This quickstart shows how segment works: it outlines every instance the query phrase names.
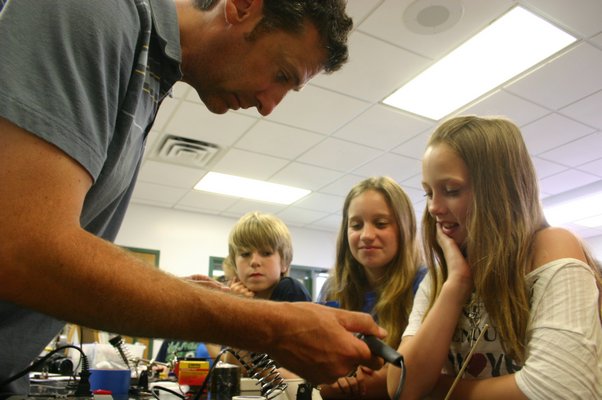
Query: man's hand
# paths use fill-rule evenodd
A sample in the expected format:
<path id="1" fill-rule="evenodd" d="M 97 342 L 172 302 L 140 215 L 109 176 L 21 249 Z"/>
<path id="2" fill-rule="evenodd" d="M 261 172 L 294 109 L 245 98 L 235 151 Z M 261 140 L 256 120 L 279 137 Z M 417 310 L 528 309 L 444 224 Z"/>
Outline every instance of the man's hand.
<path id="1" fill-rule="evenodd" d="M 331 383 L 355 370 L 360 364 L 375 370 L 380 369 L 384 363 L 381 358 L 372 355 L 366 343 L 356 337 L 353 333 L 361 333 L 382 338 L 386 335 L 385 331 L 377 325 L 369 314 L 342 310 L 305 302 L 295 303 L 276 303 L 282 308 L 279 312 L 283 335 L 279 335 L 276 343 L 271 344 L 268 354 L 285 367 L 314 384 L 325 383 Z"/>

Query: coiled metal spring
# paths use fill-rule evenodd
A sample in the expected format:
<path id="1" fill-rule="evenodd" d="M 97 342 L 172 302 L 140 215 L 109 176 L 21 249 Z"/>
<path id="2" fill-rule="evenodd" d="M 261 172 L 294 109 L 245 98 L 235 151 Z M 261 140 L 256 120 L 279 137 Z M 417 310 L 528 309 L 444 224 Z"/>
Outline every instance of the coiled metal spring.
<path id="1" fill-rule="evenodd" d="M 261 394 L 269 400 L 274 398 L 286 390 L 287 385 L 279 372 L 275 363 L 267 354 L 250 352 L 243 350 L 235 350 L 228 348 L 227 351 L 231 353 L 241 364 L 245 369 L 250 377 L 257 380 L 261 388 Z"/>
<path id="2" fill-rule="evenodd" d="M 115 348 L 118 353 L 128 369 L 132 369 L 130 362 L 133 358 L 123 339 L 120 335 L 117 335 L 110 339 L 109 338 L 109 343 Z"/>

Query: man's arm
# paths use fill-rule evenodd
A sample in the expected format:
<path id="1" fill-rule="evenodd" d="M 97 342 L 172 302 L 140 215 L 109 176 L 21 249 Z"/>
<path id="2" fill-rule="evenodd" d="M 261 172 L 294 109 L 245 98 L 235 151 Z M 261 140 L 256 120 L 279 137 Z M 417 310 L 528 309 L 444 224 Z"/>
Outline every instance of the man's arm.
<path id="1" fill-rule="evenodd" d="M 370 317 L 309 304 L 272 304 L 268 307 L 260 301 L 243 299 L 188 283 L 145 264 L 114 245 L 87 232 L 80 225 L 80 215 L 85 196 L 92 184 L 92 179 L 84 168 L 57 148 L 5 120 L 0 118 L 0 277 L 3 284 L 0 289 L 0 299 L 39 311 L 72 322 L 104 330 L 137 336 L 164 337 L 219 343 L 268 353 L 288 368 L 315 383 L 332 381 L 360 364 L 378 367 L 380 363 L 369 354 L 368 346 L 348 332 L 361 332 L 382 337 L 383 333 L 372 321 Z"/>

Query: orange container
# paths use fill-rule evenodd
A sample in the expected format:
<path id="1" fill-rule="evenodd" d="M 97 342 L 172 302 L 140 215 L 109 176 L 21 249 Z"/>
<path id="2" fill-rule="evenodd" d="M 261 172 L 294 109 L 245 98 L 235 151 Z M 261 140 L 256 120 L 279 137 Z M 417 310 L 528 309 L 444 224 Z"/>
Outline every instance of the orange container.
<path id="1" fill-rule="evenodd" d="M 209 368 L 209 362 L 205 361 L 187 360 L 181 360 L 178 362 L 177 371 L 178 382 L 180 385 L 197 386 L 201 386 L 204 382 L 208 374 Z"/>

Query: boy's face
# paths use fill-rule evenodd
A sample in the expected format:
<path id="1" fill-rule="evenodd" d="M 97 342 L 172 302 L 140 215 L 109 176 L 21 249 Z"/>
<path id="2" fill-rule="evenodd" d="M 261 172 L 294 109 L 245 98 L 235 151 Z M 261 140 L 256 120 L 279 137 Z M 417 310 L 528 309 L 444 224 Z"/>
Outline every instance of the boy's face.
<path id="1" fill-rule="evenodd" d="M 273 289 L 280 280 L 282 274 L 285 273 L 287 268 L 282 263 L 281 258 L 279 253 L 270 249 L 259 250 L 253 249 L 239 249 L 236 254 L 235 260 L 239 279 L 248 289 L 256 293 L 257 297 L 266 299 L 269 298 Z"/>

